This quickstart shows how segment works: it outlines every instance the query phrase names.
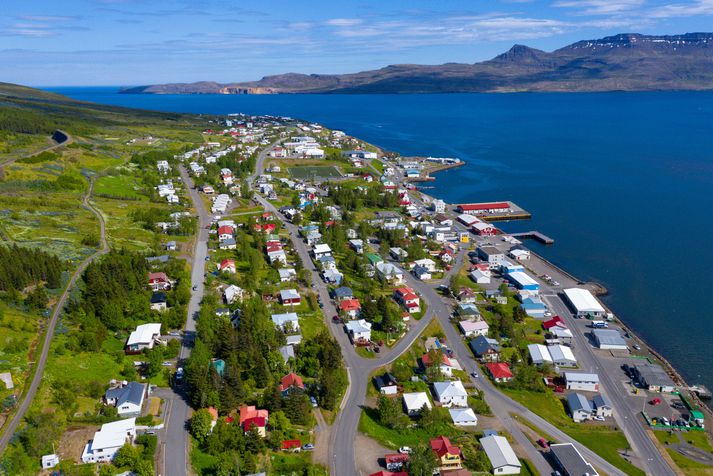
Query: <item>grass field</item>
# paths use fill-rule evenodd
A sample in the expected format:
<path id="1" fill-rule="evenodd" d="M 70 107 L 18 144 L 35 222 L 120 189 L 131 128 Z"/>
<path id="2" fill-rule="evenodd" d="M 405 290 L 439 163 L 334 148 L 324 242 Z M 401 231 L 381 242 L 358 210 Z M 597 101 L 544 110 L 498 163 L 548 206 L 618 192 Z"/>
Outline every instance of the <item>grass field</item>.
<path id="1" fill-rule="evenodd" d="M 299 167 L 289 167 L 288 170 L 292 177 L 298 179 L 312 179 L 313 177 L 326 178 L 334 178 L 341 177 L 341 175 L 335 166 L 301 166 Z"/>
<path id="2" fill-rule="evenodd" d="M 94 191 L 96 195 L 106 195 L 118 198 L 125 198 L 133 200 L 146 200 L 145 196 L 139 193 L 140 185 L 134 177 L 127 175 L 117 175 L 113 176 L 104 176 L 99 178 L 96 182 Z"/>

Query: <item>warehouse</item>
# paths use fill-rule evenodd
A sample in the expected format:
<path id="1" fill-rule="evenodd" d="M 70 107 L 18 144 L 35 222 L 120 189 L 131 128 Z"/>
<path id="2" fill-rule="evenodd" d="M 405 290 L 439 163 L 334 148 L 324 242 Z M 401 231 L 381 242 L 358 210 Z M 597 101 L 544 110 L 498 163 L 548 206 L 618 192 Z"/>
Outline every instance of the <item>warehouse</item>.
<path id="1" fill-rule="evenodd" d="M 586 317 L 597 318 L 605 316 L 605 310 L 593 295 L 588 290 L 577 288 L 564 289 L 564 292 L 567 300 L 575 312 L 575 317 Z"/>
<path id="2" fill-rule="evenodd" d="M 546 363 L 552 364 L 553 362 L 552 358 L 548 349 L 546 346 L 539 344 L 529 344 L 528 349 L 532 363 L 537 366 L 542 365 Z"/>
<path id="3" fill-rule="evenodd" d="M 632 366 L 632 372 L 634 380 L 637 385 L 650 391 L 673 393 L 677 388 L 677 386 L 666 372 L 661 366 L 648 363 Z"/>
<path id="4" fill-rule="evenodd" d="M 493 246 L 483 246 L 478 248 L 478 257 L 489 264 L 490 269 L 498 269 L 503 261 L 506 259 L 504 253 Z"/>
<path id="5" fill-rule="evenodd" d="M 552 363 L 556 366 L 561 367 L 573 367 L 577 366 L 577 361 L 575 357 L 571 348 L 566 346 L 561 345 L 553 345 L 548 347 L 549 352 L 552 359 Z"/>
<path id="6" fill-rule="evenodd" d="M 592 333 L 595 342 L 598 348 L 606 350 L 627 350 L 628 348 L 626 342 L 620 334 L 618 330 L 612 329 L 593 329 Z"/>
<path id="7" fill-rule="evenodd" d="M 507 279 L 515 285 L 518 289 L 530 291 L 539 291 L 539 284 L 531 277 L 527 273 L 520 271 L 515 271 L 507 274 Z"/>
<path id="8" fill-rule="evenodd" d="M 596 470 L 582 456 L 575 446 L 571 443 L 562 443 L 550 445 L 550 451 L 556 466 L 563 476 L 599 476 Z"/>
<path id="9" fill-rule="evenodd" d="M 595 392 L 599 392 L 599 378 L 597 374 L 587 373 L 565 372 L 564 375 L 566 383 L 566 388 L 569 390 L 577 390 Z"/>

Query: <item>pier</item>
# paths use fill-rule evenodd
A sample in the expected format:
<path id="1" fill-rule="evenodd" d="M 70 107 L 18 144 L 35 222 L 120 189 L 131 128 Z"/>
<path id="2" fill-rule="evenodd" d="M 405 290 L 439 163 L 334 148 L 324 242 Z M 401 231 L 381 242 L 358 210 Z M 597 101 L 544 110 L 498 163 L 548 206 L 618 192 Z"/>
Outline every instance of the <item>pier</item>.
<path id="1" fill-rule="evenodd" d="M 546 245 L 550 245 L 554 244 L 554 240 L 546 235 L 538 231 L 527 231 L 529 232 L 515 233 L 510 234 L 510 236 L 520 239 L 533 239 L 537 241 Z"/>

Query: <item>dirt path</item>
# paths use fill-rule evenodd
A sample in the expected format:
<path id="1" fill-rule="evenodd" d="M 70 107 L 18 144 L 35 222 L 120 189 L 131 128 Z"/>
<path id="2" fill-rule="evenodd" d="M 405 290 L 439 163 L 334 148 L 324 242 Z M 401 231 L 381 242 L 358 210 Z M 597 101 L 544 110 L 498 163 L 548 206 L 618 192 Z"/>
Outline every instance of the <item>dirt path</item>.
<path id="1" fill-rule="evenodd" d="M 83 207 L 93 213 L 98 219 L 100 226 L 100 238 L 101 248 L 83 260 L 71 276 L 60 298 L 55 306 L 46 330 L 41 352 L 30 384 L 15 414 L 5 428 L 0 439 L 0 453 L 4 452 L 10 440 L 17 429 L 33 400 L 42 380 L 48 356 L 51 343 L 59 317 L 72 288 L 91 261 L 109 252 L 109 248 L 106 238 L 106 228 L 104 219 L 100 212 L 90 202 L 90 198 L 93 192 L 94 181 L 90 178 L 90 185 L 83 201 Z"/>
<path id="2" fill-rule="evenodd" d="M 315 448 L 312 455 L 313 463 L 322 465 L 325 467 L 329 467 L 329 445 L 331 433 L 331 427 L 325 421 L 320 409 L 318 407 L 314 413 L 317 423 L 315 430 Z"/>
<path id="3" fill-rule="evenodd" d="M 357 469 L 361 475 L 369 475 L 384 469 L 379 466 L 379 461 L 383 460 L 385 454 L 393 453 L 393 451 L 382 446 L 374 440 L 358 432 L 354 444 L 356 450 L 355 452 Z"/>

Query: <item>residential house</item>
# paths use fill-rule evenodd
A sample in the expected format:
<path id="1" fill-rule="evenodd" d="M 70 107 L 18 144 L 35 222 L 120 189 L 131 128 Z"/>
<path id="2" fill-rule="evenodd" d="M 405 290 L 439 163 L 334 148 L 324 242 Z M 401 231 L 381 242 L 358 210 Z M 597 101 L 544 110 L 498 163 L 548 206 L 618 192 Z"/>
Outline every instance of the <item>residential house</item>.
<path id="1" fill-rule="evenodd" d="M 464 286 L 460 288 L 457 297 L 458 301 L 462 303 L 469 303 L 474 304 L 477 300 L 477 296 L 476 292 L 472 289 Z"/>
<path id="2" fill-rule="evenodd" d="M 454 425 L 459 426 L 476 426 L 478 422 L 477 417 L 474 411 L 470 408 L 450 408 L 449 411 L 451 417 Z"/>
<path id="3" fill-rule="evenodd" d="M 279 386 L 279 390 L 283 396 L 285 395 L 293 389 L 304 391 L 304 385 L 301 377 L 295 373 L 291 372 L 282 378 Z"/>
<path id="4" fill-rule="evenodd" d="M 451 469 L 459 469 L 462 467 L 461 456 L 461 452 L 460 448 L 452 444 L 448 438 L 444 436 L 440 436 L 437 438 L 430 440 L 430 445 L 438 460 L 438 466 L 441 472 Z"/>
<path id="5" fill-rule="evenodd" d="M 425 267 L 420 265 L 416 265 L 412 270 L 413 273 L 416 278 L 423 281 L 424 280 L 428 280 L 432 279 L 432 273 Z"/>
<path id="6" fill-rule="evenodd" d="M 363 240 L 359 239 L 352 239 L 348 241 L 350 246 L 357 254 L 363 254 L 364 248 Z"/>
<path id="7" fill-rule="evenodd" d="M 344 275 L 336 269 L 326 269 L 322 274 L 323 278 L 326 282 L 334 285 L 338 285 L 342 282 Z"/>
<path id="8" fill-rule="evenodd" d="M 219 244 L 219 248 L 223 250 L 234 249 L 236 249 L 236 243 L 235 239 L 231 237 L 220 242 Z"/>
<path id="9" fill-rule="evenodd" d="M 136 327 L 135 331 L 132 332 L 127 340 L 125 347 L 125 352 L 128 354 L 136 354 L 140 353 L 145 349 L 152 349 L 161 336 L 161 323 L 148 323 Z"/>
<path id="10" fill-rule="evenodd" d="M 367 341 L 365 342 L 371 341 L 371 330 L 372 324 L 368 322 L 363 319 L 348 322 L 345 326 L 353 342 Z"/>
<path id="11" fill-rule="evenodd" d="M 60 460 L 59 455 L 55 454 L 49 454 L 47 455 L 43 455 L 41 459 L 42 470 L 47 470 L 53 468 L 59 464 Z"/>
<path id="12" fill-rule="evenodd" d="M 381 261 L 376 264 L 375 267 L 379 276 L 382 280 L 395 285 L 401 284 L 404 280 L 404 276 L 403 272 L 400 268 L 395 265 L 391 263 Z"/>
<path id="13" fill-rule="evenodd" d="M 412 393 L 404 393 L 402 396 L 403 404 L 405 412 L 410 416 L 417 416 L 424 406 L 430 410 L 433 409 L 428 396 L 425 392 L 414 392 Z"/>
<path id="14" fill-rule="evenodd" d="M 388 471 L 401 471 L 409 460 L 409 454 L 401 453 L 394 453 L 392 454 L 386 454 L 384 458 L 386 467 Z M 407 474 L 406 472 L 402 474 Z"/>
<path id="15" fill-rule="evenodd" d="M 453 406 L 458 407 L 466 407 L 467 405 L 468 394 L 460 380 L 453 380 L 455 381 L 433 382 L 433 388 L 436 401 L 445 407 L 449 407 Z"/>
<path id="16" fill-rule="evenodd" d="M 459 322 L 459 327 L 461 331 L 465 337 L 486 336 L 489 331 L 489 327 L 486 321 L 482 320 L 464 320 Z"/>
<path id="17" fill-rule="evenodd" d="M 604 417 L 609 417 L 613 416 L 613 408 L 608 399 L 604 395 L 598 394 L 593 397 L 592 402 L 592 407 L 594 412 L 597 416 Z"/>
<path id="18" fill-rule="evenodd" d="M 500 347 L 498 341 L 494 339 L 488 338 L 485 336 L 479 336 L 469 342 L 471 349 L 476 357 L 486 362 L 496 362 L 499 358 Z"/>
<path id="19" fill-rule="evenodd" d="M 394 292 L 393 298 L 396 302 L 402 306 L 410 313 L 415 313 L 420 312 L 420 298 L 412 288 L 407 286 L 397 288 Z"/>
<path id="20" fill-rule="evenodd" d="M 242 301 L 244 294 L 244 290 L 237 286 L 232 284 L 227 286 L 223 292 L 224 299 L 227 304 L 231 304 L 239 300 Z"/>
<path id="21" fill-rule="evenodd" d="M 464 318 L 471 320 L 476 320 L 481 318 L 480 312 L 476 305 L 472 303 L 458 302 L 455 310 L 458 315 Z"/>
<path id="22" fill-rule="evenodd" d="M 498 435 L 492 435 L 480 439 L 479 441 L 491 464 L 493 474 L 500 475 L 519 474 L 521 470 L 521 463 L 506 438 Z"/>
<path id="23" fill-rule="evenodd" d="M 552 364 L 552 359 L 549 351 L 547 347 L 541 344 L 530 344 L 527 346 L 531 361 L 534 365 L 539 366 L 546 364 Z"/>
<path id="24" fill-rule="evenodd" d="M 495 382 L 500 383 L 508 382 L 512 380 L 514 376 L 511 371 L 508 363 L 502 362 L 490 362 L 485 365 L 488 371 L 492 377 Z"/>
<path id="25" fill-rule="evenodd" d="M 291 312 L 289 313 L 273 314 L 271 318 L 274 324 L 279 327 L 284 331 L 288 333 L 289 329 L 294 332 L 298 332 L 300 328 L 299 325 L 297 313 Z"/>
<path id="26" fill-rule="evenodd" d="M 166 250 L 171 251 L 176 251 L 177 249 L 177 242 L 172 240 L 167 242 L 166 241 L 165 248 Z"/>
<path id="27" fill-rule="evenodd" d="M 576 475 L 599 476 L 599 473 L 595 470 L 593 466 L 584 459 L 578 449 L 571 443 L 550 444 L 550 455 L 556 469 L 562 474 L 568 476 Z"/>
<path id="28" fill-rule="evenodd" d="M 120 420 L 102 425 L 100 430 L 95 433 L 93 438 L 84 448 L 81 458 L 82 462 L 87 464 L 109 462 L 113 460 L 120 448 L 124 446 L 127 442 L 132 444 L 136 436 L 136 431 L 135 418 L 129 418 Z"/>
<path id="29" fill-rule="evenodd" d="M 438 364 L 440 372 L 445 376 L 452 377 L 453 364 L 446 354 L 441 354 L 441 362 Z M 421 361 L 424 369 L 437 364 L 431 362 L 431 359 L 428 353 L 421 356 Z"/>
<path id="30" fill-rule="evenodd" d="M 397 261 L 403 261 L 408 257 L 408 253 L 404 250 L 401 248 L 397 247 L 393 247 L 389 249 L 389 253 L 392 258 Z"/>
<path id="31" fill-rule="evenodd" d="M 222 272 L 227 272 L 233 274 L 237 273 L 236 272 L 236 265 L 234 260 L 232 259 L 223 259 L 219 265 L 218 266 L 219 271 Z"/>
<path id="32" fill-rule="evenodd" d="M 358 299 L 346 299 L 339 302 L 339 310 L 347 316 L 352 319 L 357 318 L 361 310 L 361 305 Z"/>
<path id="33" fill-rule="evenodd" d="M 289 361 L 290 358 L 294 359 L 296 356 L 294 351 L 294 347 L 291 345 L 287 345 L 280 347 L 280 349 L 279 350 L 285 364 Z"/>
<path id="34" fill-rule="evenodd" d="M 335 300 L 339 301 L 348 299 L 352 299 L 354 297 L 352 289 L 345 286 L 334 289 L 332 293 Z"/>
<path id="35" fill-rule="evenodd" d="M 150 309 L 161 312 L 167 309 L 167 297 L 165 293 L 161 292 L 153 292 L 150 301 Z"/>
<path id="36" fill-rule="evenodd" d="M 558 344 L 553 345 L 548 347 L 548 348 L 552 361 L 553 365 L 560 367 L 573 367 L 577 366 L 577 360 L 574 355 L 572 349 L 569 347 Z"/>
<path id="37" fill-rule="evenodd" d="M 490 284 L 491 280 L 491 275 L 490 271 L 484 271 L 480 269 L 475 269 L 469 273 L 469 277 L 470 277 L 472 281 L 478 284 Z"/>
<path id="38" fill-rule="evenodd" d="M 332 251 L 329 245 L 325 244 L 316 244 L 313 249 L 313 254 L 316 260 L 319 260 L 321 257 L 326 256 L 330 256 L 332 255 Z"/>
<path id="39" fill-rule="evenodd" d="M 288 289 L 284 290 L 280 290 L 279 297 L 280 301 L 283 306 L 298 306 L 301 302 L 301 298 L 299 294 L 296 289 Z"/>
<path id="40" fill-rule="evenodd" d="M 567 397 L 567 402 L 570 414 L 574 422 L 579 423 L 591 419 L 593 410 L 587 398 L 578 393 L 570 393 Z"/>
<path id="41" fill-rule="evenodd" d="M 550 330 L 549 334 L 560 343 L 564 345 L 571 345 L 573 339 L 573 335 L 572 331 L 566 328 L 558 327 L 554 327 Z"/>
<path id="42" fill-rule="evenodd" d="M 269 416 L 268 410 L 262 409 L 258 409 L 254 406 L 242 406 L 239 411 L 239 424 L 243 431 L 248 432 L 253 428 L 257 429 L 258 434 L 262 437 L 266 437 L 266 429 Z"/>
<path id="43" fill-rule="evenodd" d="M 388 395 L 396 395 L 398 392 L 398 385 L 396 380 L 392 374 L 388 372 L 383 373 L 385 374 L 375 376 L 373 380 L 375 385 L 377 389 L 381 394 Z"/>
<path id="44" fill-rule="evenodd" d="M 292 280 L 296 278 L 297 274 L 295 269 L 293 268 L 279 268 L 278 271 L 280 279 L 280 282 L 287 282 Z"/>
<path id="45" fill-rule="evenodd" d="M 158 272 L 154 273 L 149 273 L 148 278 L 148 284 L 150 288 L 154 291 L 163 291 L 167 290 L 171 288 L 171 283 L 167 276 L 164 272 Z"/>
<path id="46" fill-rule="evenodd" d="M 130 382 L 110 389 L 105 392 L 104 399 L 105 404 L 116 407 L 118 413 L 122 418 L 134 416 L 139 416 L 141 412 L 146 394 L 146 384 L 135 382 Z"/>

